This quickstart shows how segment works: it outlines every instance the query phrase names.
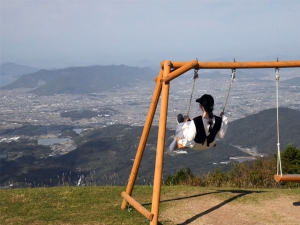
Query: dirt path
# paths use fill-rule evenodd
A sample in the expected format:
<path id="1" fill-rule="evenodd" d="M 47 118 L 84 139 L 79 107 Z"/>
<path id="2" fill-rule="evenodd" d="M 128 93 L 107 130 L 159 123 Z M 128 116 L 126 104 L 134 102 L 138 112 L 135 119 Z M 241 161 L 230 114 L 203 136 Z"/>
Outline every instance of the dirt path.
<path id="1" fill-rule="evenodd" d="M 234 191 L 230 190 L 206 190 L 205 192 L 183 193 L 179 193 L 177 197 L 170 199 L 169 196 L 165 196 L 162 200 L 161 207 L 161 211 L 159 219 L 163 225 L 171 225 L 175 224 L 182 225 L 203 225 L 201 224 L 210 225 L 234 224 L 243 225 L 257 225 L 261 224 L 266 225 L 270 224 L 287 225 L 300 225 L 300 191 L 291 193 L 285 193 L 289 190 L 285 190 L 283 195 L 280 191 L 252 191 L 238 190 Z"/>

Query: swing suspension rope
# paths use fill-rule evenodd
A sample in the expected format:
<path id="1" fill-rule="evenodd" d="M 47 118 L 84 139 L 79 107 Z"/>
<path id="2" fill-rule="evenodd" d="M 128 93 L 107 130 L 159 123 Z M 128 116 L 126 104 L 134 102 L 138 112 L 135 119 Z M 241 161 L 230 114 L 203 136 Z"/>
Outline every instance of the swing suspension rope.
<path id="1" fill-rule="evenodd" d="M 280 148 L 279 127 L 279 96 L 278 92 L 279 80 L 279 70 L 277 67 L 275 70 L 276 89 L 276 97 L 277 121 L 277 175 L 274 176 L 276 182 L 299 182 L 300 184 L 300 174 L 287 174 L 283 175 L 282 171 L 281 156 Z"/>
<path id="2" fill-rule="evenodd" d="M 198 77 L 198 69 L 195 69 L 194 71 L 194 75 L 192 79 L 194 80 L 192 88 L 192 90 L 190 98 L 188 110 L 186 115 L 189 116 L 191 103 L 193 95 L 194 90 L 195 82 Z M 233 81 L 235 77 L 235 75 L 236 69 L 232 69 L 231 78 L 231 79 L 227 95 L 223 109 L 222 113 L 223 112 L 224 113 L 228 100 L 228 99 Z"/>
<path id="3" fill-rule="evenodd" d="M 198 77 L 198 69 L 195 69 L 194 71 L 194 75 L 192 79 L 194 80 L 192 88 L 192 92 L 191 93 L 189 105 L 188 110 L 186 116 L 190 117 L 189 116 L 190 108 L 193 95 L 194 90 L 195 82 Z"/>
<path id="4" fill-rule="evenodd" d="M 224 113 L 227 103 L 228 99 L 232 84 L 233 84 L 233 79 L 234 81 L 236 69 L 232 69 L 231 78 L 231 79 L 227 95 L 223 109 L 222 113 L 223 112 Z"/>
<path id="5" fill-rule="evenodd" d="M 282 177 L 282 169 L 281 160 L 280 147 L 279 130 L 279 109 L 278 111 L 279 105 L 278 94 L 279 78 L 279 70 L 277 67 L 275 70 L 276 89 L 276 99 L 277 105 L 276 103 L 277 115 L 277 156 L 277 175 L 279 175 L 279 172 Z"/>

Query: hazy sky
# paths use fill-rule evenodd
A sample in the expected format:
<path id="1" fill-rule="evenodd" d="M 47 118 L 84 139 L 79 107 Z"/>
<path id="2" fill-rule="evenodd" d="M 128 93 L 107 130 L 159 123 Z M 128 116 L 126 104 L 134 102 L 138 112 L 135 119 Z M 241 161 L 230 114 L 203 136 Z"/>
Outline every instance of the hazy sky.
<path id="1" fill-rule="evenodd" d="M 1 63 L 12 62 L 42 68 L 59 68 L 73 66 L 124 64 L 129 65 L 141 65 L 141 62 L 156 64 L 166 59 L 173 61 L 189 61 L 196 58 L 200 61 L 215 60 L 231 60 L 235 57 L 238 61 L 275 60 L 277 56 L 282 60 L 300 59 L 300 1 L 282 0 L 278 1 L 274 0 L 248 1 L 243 0 L 229 1 L 176 1 L 142 0 L 138 1 L 64 0 L 37 0 L 33 1 L 19 0 L 1 0 Z"/>

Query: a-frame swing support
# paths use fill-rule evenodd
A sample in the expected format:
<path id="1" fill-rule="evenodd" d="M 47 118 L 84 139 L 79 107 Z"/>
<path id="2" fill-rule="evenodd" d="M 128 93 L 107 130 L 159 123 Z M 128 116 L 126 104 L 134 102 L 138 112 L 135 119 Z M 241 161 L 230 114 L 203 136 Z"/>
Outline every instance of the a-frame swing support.
<path id="1" fill-rule="evenodd" d="M 159 75 L 155 79 L 156 84 L 142 133 L 136 155 L 128 182 L 126 191 L 121 194 L 123 198 L 121 209 L 125 209 L 128 203 L 143 215 L 149 220 L 151 225 L 157 225 L 158 223 L 159 207 L 162 178 L 166 129 L 168 105 L 170 81 L 192 69 L 243 69 L 266 68 L 277 68 L 300 67 L 300 60 L 290 61 L 278 61 L 252 62 L 198 62 L 196 59 L 189 62 L 173 62 L 165 60 L 161 64 L 161 69 Z M 159 124 L 156 153 L 152 201 L 151 211 L 148 210 L 131 197 L 133 189 L 137 176 L 139 168 L 145 148 L 150 131 L 157 106 L 160 97 L 161 95 L 161 102 Z"/>

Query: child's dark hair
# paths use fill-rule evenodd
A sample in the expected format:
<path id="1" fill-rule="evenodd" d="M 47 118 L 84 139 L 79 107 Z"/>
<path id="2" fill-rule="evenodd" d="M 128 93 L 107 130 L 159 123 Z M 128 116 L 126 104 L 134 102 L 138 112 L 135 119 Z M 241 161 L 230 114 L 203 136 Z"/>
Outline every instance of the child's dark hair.
<path id="1" fill-rule="evenodd" d="M 198 102 L 199 102 L 204 109 L 208 114 L 210 119 L 208 122 L 209 126 L 210 125 L 209 129 L 209 133 L 211 131 L 213 122 L 212 120 L 213 116 L 213 112 L 214 100 L 212 96 L 207 94 L 205 94 L 200 98 L 195 101 Z"/>

